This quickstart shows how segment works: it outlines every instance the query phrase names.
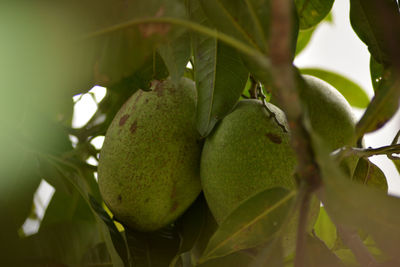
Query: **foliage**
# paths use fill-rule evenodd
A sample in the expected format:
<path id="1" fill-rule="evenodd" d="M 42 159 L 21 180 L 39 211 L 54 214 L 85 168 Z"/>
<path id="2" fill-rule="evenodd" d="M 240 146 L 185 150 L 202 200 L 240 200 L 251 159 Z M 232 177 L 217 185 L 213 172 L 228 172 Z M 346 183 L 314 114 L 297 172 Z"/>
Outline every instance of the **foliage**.
<path id="1" fill-rule="evenodd" d="M 265 98 L 266 93 L 281 94 L 286 88 L 279 88 L 279 67 L 272 65 L 274 36 L 271 25 L 288 24 L 291 28 L 286 54 L 292 59 L 308 44 L 315 29 L 330 16 L 333 0 L 291 0 L 290 16 L 280 19 L 274 12 L 277 0 L 139 0 L 39 1 L 5 1 L 0 4 L 0 75 L 1 87 L 0 120 L 2 127 L 0 134 L 0 209 L 2 213 L 0 250 L 2 254 L 2 266 L 172 266 L 281 266 L 399 266 L 400 226 L 400 199 L 387 195 L 386 177 L 367 158 L 375 154 L 385 154 L 399 167 L 399 133 L 394 139 L 391 146 L 374 150 L 354 146 L 367 133 L 382 127 L 398 109 L 400 94 L 400 17 L 398 0 L 351 0 L 350 20 L 354 31 L 367 46 L 371 54 L 370 69 L 375 95 L 370 102 L 358 85 L 339 74 L 319 69 L 304 69 L 299 71 L 321 78 L 336 87 L 354 107 L 367 108 L 355 128 L 353 143 L 330 156 L 305 120 L 308 131 L 313 147 L 312 159 L 318 163 L 319 183 L 312 184 L 311 180 L 299 180 L 299 190 L 288 192 L 280 188 L 272 188 L 250 197 L 218 227 L 202 194 L 177 221 L 160 230 L 148 233 L 138 232 L 116 222 L 104 203 L 96 181 L 97 167 L 86 162 L 90 156 L 98 159 L 99 151 L 90 143 L 94 138 L 104 135 L 114 116 L 126 100 L 139 89 L 151 90 L 151 80 L 165 80 L 169 75 L 175 84 L 183 75 L 195 81 L 198 93 L 196 123 L 199 134 L 205 139 L 219 121 L 233 109 L 240 97 Z M 306 194 L 315 195 L 324 203 L 311 236 L 300 231 L 296 256 L 283 257 L 281 238 L 291 209 L 302 209 L 301 201 Z M 107 95 L 99 104 L 96 112 L 86 125 L 78 129 L 72 128 L 73 103 L 72 96 L 86 92 L 95 85 L 107 86 Z M 22 225 L 36 210 L 33 197 L 42 179 L 55 187 L 55 192 L 41 222 L 38 232 L 31 235 L 24 233 Z M 338 166 L 338 160 L 346 157 L 360 158 L 354 177 L 347 177 Z M 72 145 L 69 136 L 75 137 L 78 141 Z M 297 73 L 296 66 L 290 65 L 291 70 Z M 190 60 L 194 69 L 186 67 Z M 317 190 L 302 190 L 308 186 Z"/>

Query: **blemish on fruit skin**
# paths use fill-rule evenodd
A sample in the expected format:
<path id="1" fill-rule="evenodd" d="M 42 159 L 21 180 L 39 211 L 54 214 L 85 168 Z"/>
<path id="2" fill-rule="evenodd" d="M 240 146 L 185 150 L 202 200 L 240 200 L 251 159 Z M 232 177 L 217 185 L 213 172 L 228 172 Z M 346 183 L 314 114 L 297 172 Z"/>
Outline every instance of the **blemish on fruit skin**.
<path id="1" fill-rule="evenodd" d="M 174 202 L 170 210 L 170 212 L 174 212 L 177 208 L 178 207 L 178 203 L 176 202 Z"/>
<path id="2" fill-rule="evenodd" d="M 123 116 L 122 116 L 119 122 L 119 126 L 123 126 L 126 122 L 130 115 L 126 114 Z"/>
<path id="3" fill-rule="evenodd" d="M 269 139 L 272 142 L 277 144 L 281 144 L 282 142 L 282 140 L 280 136 L 272 133 L 267 133 L 266 135 Z"/>
<path id="4" fill-rule="evenodd" d="M 133 135 L 134 134 L 137 128 L 137 121 L 133 121 L 135 122 L 130 126 L 130 131 Z"/>

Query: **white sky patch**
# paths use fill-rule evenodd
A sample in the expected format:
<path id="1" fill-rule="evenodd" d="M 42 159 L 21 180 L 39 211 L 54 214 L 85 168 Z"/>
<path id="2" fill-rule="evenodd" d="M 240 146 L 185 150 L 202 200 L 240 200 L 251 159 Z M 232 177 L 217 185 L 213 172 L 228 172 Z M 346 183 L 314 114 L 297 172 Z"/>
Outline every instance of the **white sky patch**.
<path id="1" fill-rule="evenodd" d="M 102 147 L 104 142 L 105 136 L 98 136 L 96 137 L 91 140 L 91 144 L 97 149 L 100 150 Z"/>
<path id="2" fill-rule="evenodd" d="M 101 102 L 106 95 L 107 91 L 108 90 L 104 87 L 99 86 L 95 86 L 88 92 L 93 94 L 96 102 L 99 103 Z"/>
<path id="3" fill-rule="evenodd" d="M 91 118 L 95 113 L 97 109 L 97 104 L 93 98 L 90 94 L 85 94 L 80 97 L 80 99 L 75 103 L 74 108 L 74 113 L 72 121 L 72 127 L 75 128 L 80 128 L 84 126 Z"/>
<path id="4" fill-rule="evenodd" d="M 75 103 L 74 108 L 74 113 L 72 121 L 72 128 L 80 128 L 84 126 L 92 117 L 95 113 L 97 111 L 98 105 L 103 99 L 106 96 L 107 90 L 105 87 L 98 86 L 94 86 L 88 93 L 84 94 L 80 94 L 73 97 Z"/>
<path id="5" fill-rule="evenodd" d="M 187 68 L 192 69 L 193 69 L 193 67 L 190 61 L 189 61 L 186 66 Z"/>
<path id="6" fill-rule="evenodd" d="M 87 163 L 91 165 L 96 166 L 98 165 L 98 162 L 96 158 L 92 156 L 90 156 L 86 161 Z"/>
<path id="7" fill-rule="evenodd" d="M 38 232 L 40 226 L 40 222 L 41 222 L 44 216 L 46 210 L 55 191 L 55 189 L 48 183 L 44 180 L 42 180 L 39 186 L 34 195 L 34 199 L 33 200 L 35 208 L 34 212 L 38 218 L 32 219 L 28 217 L 22 226 L 22 229 L 26 235 L 30 235 L 34 234 Z"/>

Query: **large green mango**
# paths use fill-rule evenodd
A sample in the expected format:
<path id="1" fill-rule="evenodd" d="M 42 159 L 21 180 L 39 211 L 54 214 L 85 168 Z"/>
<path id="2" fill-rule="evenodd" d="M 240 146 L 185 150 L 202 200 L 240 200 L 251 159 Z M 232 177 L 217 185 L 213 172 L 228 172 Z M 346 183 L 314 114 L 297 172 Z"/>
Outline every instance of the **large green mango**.
<path id="1" fill-rule="evenodd" d="M 293 175 L 297 164 L 295 155 L 290 145 L 290 136 L 284 114 L 281 110 L 272 104 L 267 104 L 268 109 L 275 114 L 272 117 L 258 100 L 245 100 L 238 103 L 237 107 L 225 117 L 207 139 L 203 149 L 201 164 L 201 175 L 203 190 L 210 208 L 216 220 L 220 223 L 243 201 L 260 191 L 276 186 L 280 186 L 289 189 L 295 189 L 296 185 Z M 325 143 L 328 149 L 333 150 L 351 143 L 354 132 L 354 121 L 349 104 L 333 87 L 318 79 L 311 77 L 304 77 L 308 86 L 302 85 L 300 89 L 300 95 L 307 115 L 314 133 L 318 134 Z M 283 238 L 283 244 L 285 248 L 285 255 L 290 254 L 294 249 L 296 234 L 296 215 Z M 312 203 L 308 230 L 311 230 L 317 216 L 319 208 L 319 203 L 315 198 Z M 343 164 L 352 172 L 356 166 L 356 161 L 351 160 Z"/>
<path id="2" fill-rule="evenodd" d="M 115 117 L 107 132 L 100 156 L 98 169 L 99 187 L 105 202 L 112 212 L 117 220 L 134 229 L 141 231 L 152 231 L 163 227 L 172 222 L 188 208 L 201 191 L 199 168 L 201 146 L 195 126 L 196 98 L 196 92 L 193 81 L 183 78 L 176 88 L 170 80 L 162 81 L 157 81 L 153 83 L 154 90 L 147 92 L 139 90 L 124 104 Z"/>

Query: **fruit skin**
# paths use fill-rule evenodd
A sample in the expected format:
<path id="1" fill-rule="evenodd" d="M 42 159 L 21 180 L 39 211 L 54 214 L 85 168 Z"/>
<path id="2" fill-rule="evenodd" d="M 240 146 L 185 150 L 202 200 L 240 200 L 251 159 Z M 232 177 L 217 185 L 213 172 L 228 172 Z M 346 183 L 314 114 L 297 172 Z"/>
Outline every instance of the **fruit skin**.
<path id="1" fill-rule="evenodd" d="M 241 100 L 232 113 L 228 114 L 220 123 L 214 131 L 207 139 L 203 148 L 201 163 L 201 176 L 204 193 L 210 208 L 217 222 L 222 222 L 227 216 L 241 201 L 262 190 L 275 186 L 280 186 L 290 189 L 296 188 L 293 176 L 296 161 L 294 153 L 290 146 L 289 134 L 282 129 L 264 108 L 261 102 L 257 100 Z M 283 127 L 287 127 L 283 112 L 271 104 L 267 104 L 269 109 L 275 113 L 277 119 Z"/>
<path id="2" fill-rule="evenodd" d="M 290 145 L 290 136 L 287 129 L 287 124 L 284 113 L 274 105 L 267 103 L 267 108 L 275 114 L 275 118 L 271 117 L 260 101 L 252 99 L 240 101 L 233 111 L 222 120 L 207 139 L 203 148 L 201 163 L 201 177 L 203 189 L 208 205 L 219 225 L 242 201 L 263 190 L 277 186 L 292 190 L 296 188 L 296 182 L 293 176 L 297 162 L 295 155 Z M 297 215 L 289 223 L 287 232 L 283 237 L 283 245 L 285 249 L 285 256 L 294 251 L 297 226 Z M 319 210 L 319 201 L 313 199 L 309 221 L 309 231 L 314 224 Z"/>
<path id="3" fill-rule="evenodd" d="M 201 190 L 199 171 L 199 165 L 201 150 L 201 146 L 195 126 L 196 92 L 193 81 L 183 78 L 175 88 L 170 80 L 153 82 L 155 89 L 149 92 L 139 90 L 126 102 L 116 115 L 107 132 L 100 156 L 98 170 L 100 191 L 107 205 L 113 213 L 116 219 L 128 226 L 140 231 L 154 231 L 167 225 L 173 221 L 186 210 L 199 194 Z"/>
<path id="4" fill-rule="evenodd" d="M 314 133 L 320 136 L 324 143 L 327 149 L 331 152 L 346 145 L 350 145 L 354 146 L 353 141 L 353 136 L 355 132 L 355 125 L 356 121 L 352 111 L 351 107 L 344 97 L 334 87 L 320 79 L 309 75 L 304 75 L 302 76 L 308 87 L 307 89 L 304 85 L 300 86 L 300 97 L 303 103 L 305 112 L 308 117 Z M 358 157 L 351 157 L 346 159 L 344 163 L 341 166 L 350 177 L 352 176 L 357 165 Z"/>
<path id="5" fill-rule="evenodd" d="M 300 96 L 306 108 L 306 111 L 310 119 L 311 125 L 316 133 L 319 134 L 331 151 L 341 147 L 347 144 L 351 144 L 355 129 L 355 118 L 349 104 L 340 92 L 330 85 L 322 80 L 312 76 L 306 75 L 302 75 L 309 88 L 302 86 L 300 88 Z"/>

